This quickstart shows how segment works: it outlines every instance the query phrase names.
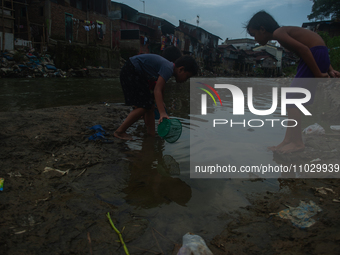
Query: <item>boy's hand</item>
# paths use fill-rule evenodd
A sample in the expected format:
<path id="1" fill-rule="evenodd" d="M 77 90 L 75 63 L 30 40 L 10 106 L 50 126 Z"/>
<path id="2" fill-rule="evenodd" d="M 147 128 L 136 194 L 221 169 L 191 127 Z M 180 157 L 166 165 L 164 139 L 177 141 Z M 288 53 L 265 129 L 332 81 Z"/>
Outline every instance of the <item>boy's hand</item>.
<path id="1" fill-rule="evenodd" d="M 169 119 L 169 117 L 165 112 L 164 114 L 160 114 L 160 117 L 158 123 L 159 125 L 163 120 L 163 118 Z"/>
<path id="2" fill-rule="evenodd" d="M 321 76 L 319 77 L 316 78 L 327 78 L 331 77 L 327 74 L 329 73 L 321 73 Z"/>
<path id="3" fill-rule="evenodd" d="M 339 72 L 335 70 L 331 70 L 330 72 L 329 70 L 329 75 L 330 77 L 339 78 L 340 76 L 340 72 Z"/>

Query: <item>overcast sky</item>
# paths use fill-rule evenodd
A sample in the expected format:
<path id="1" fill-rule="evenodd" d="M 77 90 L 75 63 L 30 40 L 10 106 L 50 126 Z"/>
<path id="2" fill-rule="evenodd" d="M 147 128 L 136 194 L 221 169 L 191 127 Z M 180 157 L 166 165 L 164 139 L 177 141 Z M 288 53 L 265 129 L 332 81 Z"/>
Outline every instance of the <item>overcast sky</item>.
<path id="1" fill-rule="evenodd" d="M 310 0 L 219 0 L 145 0 L 145 13 L 159 17 L 171 22 L 175 26 L 179 26 L 179 20 L 195 25 L 197 20 L 197 15 L 199 15 L 199 26 L 209 32 L 223 39 L 223 41 L 227 38 L 231 39 L 246 38 L 251 38 L 243 27 L 244 25 L 257 11 L 264 10 L 271 14 L 281 26 L 297 26 L 301 27 L 303 22 L 310 22 L 306 17 L 311 13 L 312 1 Z M 143 2 L 140 0 L 124 0 L 122 1 L 114 1 L 126 4 L 140 12 L 143 12 Z"/>

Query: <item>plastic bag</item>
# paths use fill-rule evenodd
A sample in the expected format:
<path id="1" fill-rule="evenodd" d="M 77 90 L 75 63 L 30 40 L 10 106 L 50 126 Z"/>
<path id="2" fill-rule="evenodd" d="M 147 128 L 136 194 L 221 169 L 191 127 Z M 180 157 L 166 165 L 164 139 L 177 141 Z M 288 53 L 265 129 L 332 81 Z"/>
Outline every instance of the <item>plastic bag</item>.
<path id="1" fill-rule="evenodd" d="M 314 124 L 309 126 L 303 130 L 303 133 L 307 135 L 313 134 L 314 135 L 321 135 L 325 134 L 325 132 L 324 128 L 317 123 Z"/>
<path id="2" fill-rule="evenodd" d="M 213 255 L 213 254 L 208 247 L 207 247 L 205 242 L 200 236 L 192 234 L 193 233 L 187 232 L 183 237 L 183 244 L 179 251 L 178 251 L 177 255 L 192 255 L 190 254 L 197 255 Z"/>
<path id="3" fill-rule="evenodd" d="M 316 222 L 312 217 L 323 210 L 320 207 L 315 204 L 315 202 L 311 201 L 309 203 L 303 202 L 305 201 L 300 201 L 300 203 L 298 207 L 290 207 L 279 212 L 278 214 L 281 218 L 286 219 L 290 219 L 293 224 L 294 225 L 300 228 L 307 228 L 311 226 Z"/>

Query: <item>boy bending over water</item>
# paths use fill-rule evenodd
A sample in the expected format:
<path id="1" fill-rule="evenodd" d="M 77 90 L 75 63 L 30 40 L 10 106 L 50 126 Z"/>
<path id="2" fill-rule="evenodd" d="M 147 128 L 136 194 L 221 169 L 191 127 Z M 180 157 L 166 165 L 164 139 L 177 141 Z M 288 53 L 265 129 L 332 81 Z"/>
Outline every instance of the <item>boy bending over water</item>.
<path id="1" fill-rule="evenodd" d="M 280 27 L 273 17 L 264 11 L 260 11 L 252 17 L 246 26 L 247 32 L 254 37 L 257 42 L 262 45 L 266 45 L 268 41 L 273 40 L 277 41 L 285 48 L 296 53 L 300 58 L 300 60 L 295 78 L 310 78 L 314 77 L 319 78 L 336 77 L 340 77 L 340 73 L 334 70 L 331 66 L 327 48 L 322 38 L 316 33 L 300 27 L 288 26 Z M 305 146 L 302 139 L 301 124 L 301 111 L 294 105 L 287 105 L 288 119 L 292 119 L 296 120 L 298 124 L 294 127 L 287 127 L 284 139 L 279 145 L 268 148 L 280 153 L 289 153 L 304 150 Z M 314 99 L 316 87 L 304 87 L 311 92 L 311 100 L 303 105 L 306 105 L 312 104 Z M 299 94 L 288 93 L 286 98 L 299 98 Z M 298 81 L 291 84 L 292 87 L 300 87 Z M 292 126 L 296 123 L 288 123 L 288 126 Z"/>
<path id="2" fill-rule="evenodd" d="M 125 64 L 121 71 L 120 80 L 124 94 L 126 105 L 134 106 L 134 108 L 121 125 L 114 133 L 115 137 L 126 140 L 130 140 L 133 138 L 125 132 L 129 127 L 143 116 L 147 129 L 147 134 L 154 136 L 155 134 L 155 121 L 154 112 L 155 104 L 156 102 L 160 116 L 159 123 L 162 122 L 163 118 L 169 118 L 165 110 L 163 98 L 163 94 L 166 83 L 173 75 L 178 83 L 184 82 L 198 72 L 198 66 L 193 57 L 186 55 L 179 58 L 173 63 L 159 55 L 153 54 L 142 54 L 130 58 Z"/>

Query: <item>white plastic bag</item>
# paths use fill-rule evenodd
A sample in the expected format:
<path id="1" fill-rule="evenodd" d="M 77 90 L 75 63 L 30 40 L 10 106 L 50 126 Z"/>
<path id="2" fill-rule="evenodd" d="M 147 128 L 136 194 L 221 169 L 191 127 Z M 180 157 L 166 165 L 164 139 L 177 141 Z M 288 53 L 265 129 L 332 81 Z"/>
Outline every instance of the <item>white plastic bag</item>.
<path id="1" fill-rule="evenodd" d="M 192 234 L 193 233 L 187 232 L 183 237 L 183 244 L 179 251 L 178 251 L 177 255 L 192 255 L 190 254 L 197 255 L 213 255 L 213 254 L 208 247 L 207 247 L 205 242 L 200 236 Z"/>
<path id="2" fill-rule="evenodd" d="M 303 133 L 307 135 L 313 134 L 314 135 L 321 135 L 325 134 L 325 132 L 324 128 L 317 123 L 314 124 L 309 126 L 303 130 Z"/>

